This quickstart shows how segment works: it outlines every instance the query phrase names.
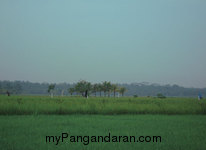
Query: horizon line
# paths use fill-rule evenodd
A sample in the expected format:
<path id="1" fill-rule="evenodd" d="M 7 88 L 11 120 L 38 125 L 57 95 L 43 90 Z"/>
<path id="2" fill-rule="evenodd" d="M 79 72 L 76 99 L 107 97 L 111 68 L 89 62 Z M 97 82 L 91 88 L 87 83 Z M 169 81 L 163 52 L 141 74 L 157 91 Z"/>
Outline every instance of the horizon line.
<path id="1" fill-rule="evenodd" d="M 116 84 L 129 84 L 127 85 L 135 84 L 139 84 L 151 86 L 151 85 L 162 86 L 177 86 L 185 88 L 190 88 L 201 89 L 205 89 L 206 87 L 188 87 L 177 84 L 165 84 L 155 83 L 143 81 L 144 82 L 132 82 L 128 83 L 130 82 L 120 83 L 117 82 L 115 83 L 111 81 L 108 81 L 109 82 Z M 10 82 L 27 82 L 32 83 L 47 84 L 65 84 L 63 83 L 68 84 L 76 84 L 78 81 L 82 81 L 82 79 L 81 79 L 76 82 L 72 82 L 74 83 L 64 81 L 62 82 L 49 82 L 45 81 L 41 82 L 42 81 L 37 81 L 21 80 L 0 80 L 0 82 L 5 82 L 3 81 Z M 97 83 L 101 83 L 105 81 L 106 81 L 108 80 L 106 80 L 99 82 L 92 82 L 87 80 L 83 80 L 86 81 L 93 83 L 91 84 Z"/>

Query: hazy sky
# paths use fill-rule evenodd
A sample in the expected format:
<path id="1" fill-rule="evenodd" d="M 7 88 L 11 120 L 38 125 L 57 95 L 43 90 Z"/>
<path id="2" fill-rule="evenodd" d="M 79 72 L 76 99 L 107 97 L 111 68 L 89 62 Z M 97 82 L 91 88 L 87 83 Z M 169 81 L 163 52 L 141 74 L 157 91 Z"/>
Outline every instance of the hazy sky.
<path id="1" fill-rule="evenodd" d="M 106 80 L 116 83 L 146 82 L 165 84 L 177 84 L 188 87 L 206 87 L 206 0 L 100 0 L 19 0 L 0 0 L 0 80 L 20 80 L 36 82 L 67 82 L 72 83 L 82 79 L 92 82 L 101 82 Z"/>

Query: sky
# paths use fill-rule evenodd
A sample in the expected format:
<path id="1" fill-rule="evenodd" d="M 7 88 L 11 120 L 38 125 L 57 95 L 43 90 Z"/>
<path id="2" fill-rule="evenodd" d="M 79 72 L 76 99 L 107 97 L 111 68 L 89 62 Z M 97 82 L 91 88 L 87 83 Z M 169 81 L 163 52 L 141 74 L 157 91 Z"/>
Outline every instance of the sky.
<path id="1" fill-rule="evenodd" d="M 86 80 L 93 83 L 105 81 L 110 81 L 114 83 L 122 83 L 145 82 L 164 84 L 177 84 L 186 87 L 196 87 L 201 88 L 206 86 L 206 4 L 206 0 L 106 0 L 102 1 L 94 0 L 31 0 L 0 0 L 0 80 L 15 80 L 37 82 L 62 83 L 60 82 L 74 83 L 80 80 Z"/>

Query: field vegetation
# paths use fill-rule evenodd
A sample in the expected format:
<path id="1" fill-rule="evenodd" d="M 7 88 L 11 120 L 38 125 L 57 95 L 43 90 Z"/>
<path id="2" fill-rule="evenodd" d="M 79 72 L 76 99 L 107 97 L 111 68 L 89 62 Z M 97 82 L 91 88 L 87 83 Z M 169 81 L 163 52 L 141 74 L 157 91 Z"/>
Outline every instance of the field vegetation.
<path id="1" fill-rule="evenodd" d="M 13 115 L 11 116 L 0 116 L 0 146 L 1 150 L 70 150 L 122 150 L 196 150 L 206 150 L 206 145 L 205 137 L 206 131 L 206 115 L 132 115 L 62 115 Z M 84 142 L 72 143 L 67 139 L 57 145 L 54 143 L 46 143 L 45 137 L 49 135 L 58 136 L 65 132 L 71 135 L 89 136 L 96 135 L 105 136 L 110 133 L 116 136 L 124 135 L 131 136 L 153 136 L 157 135 L 162 137 L 161 143 L 151 142 L 136 143 L 112 142 L 89 143 L 87 146 L 82 143 Z"/>
<path id="2" fill-rule="evenodd" d="M 122 97 L 118 98 L 108 97 L 90 97 L 87 99 L 83 97 L 73 96 L 67 97 L 69 96 L 54 96 L 52 99 L 48 96 L 6 96 L 0 95 L 0 115 L 19 115 L 42 114 L 102 114 L 106 115 L 129 114 L 206 114 L 206 100 L 204 99 L 198 101 L 196 98 L 165 98 L 165 99 L 154 97 Z"/>

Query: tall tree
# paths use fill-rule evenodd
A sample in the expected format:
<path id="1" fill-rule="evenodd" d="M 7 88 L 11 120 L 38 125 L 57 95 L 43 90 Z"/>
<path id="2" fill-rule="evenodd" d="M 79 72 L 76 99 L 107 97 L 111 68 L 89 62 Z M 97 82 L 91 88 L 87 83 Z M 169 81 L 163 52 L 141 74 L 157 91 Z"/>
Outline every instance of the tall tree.
<path id="1" fill-rule="evenodd" d="M 94 84 L 93 86 L 92 84 L 92 91 L 94 94 L 96 98 L 96 93 L 98 90 L 98 84 Z"/>
<path id="2" fill-rule="evenodd" d="M 105 97 L 107 92 L 108 93 L 108 97 L 110 97 L 110 93 L 112 88 L 111 82 L 104 81 L 102 84 L 102 87 L 104 94 Z"/>
<path id="3" fill-rule="evenodd" d="M 119 91 L 122 95 L 123 96 L 126 91 L 126 88 L 125 87 L 121 87 L 119 90 Z"/>
<path id="4" fill-rule="evenodd" d="M 80 93 L 83 94 L 81 95 L 88 98 L 89 92 L 90 92 L 92 87 L 90 82 L 84 81 L 86 80 L 82 80 L 78 82 L 75 86 L 75 90 Z"/>
<path id="5" fill-rule="evenodd" d="M 104 81 L 102 84 L 102 89 L 104 93 L 104 98 L 106 96 L 107 88 L 107 81 Z"/>
<path id="6" fill-rule="evenodd" d="M 108 97 L 110 97 L 111 89 L 112 91 L 112 86 L 111 82 L 107 82 L 107 87 Z"/>
<path id="7" fill-rule="evenodd" d="M 100 82 L 98 85 L 98 90 L 100 94 L 100 98 L 101 96 L 101 94 L 103 90 L 103 86 Z"/>
<path id="8" fill-rule="evenodd" d="M 115 84 L 112 84 L 113 96 L 115 97 L 116 96 L 116 92 L 118 88 L 119 87 Z"/>

